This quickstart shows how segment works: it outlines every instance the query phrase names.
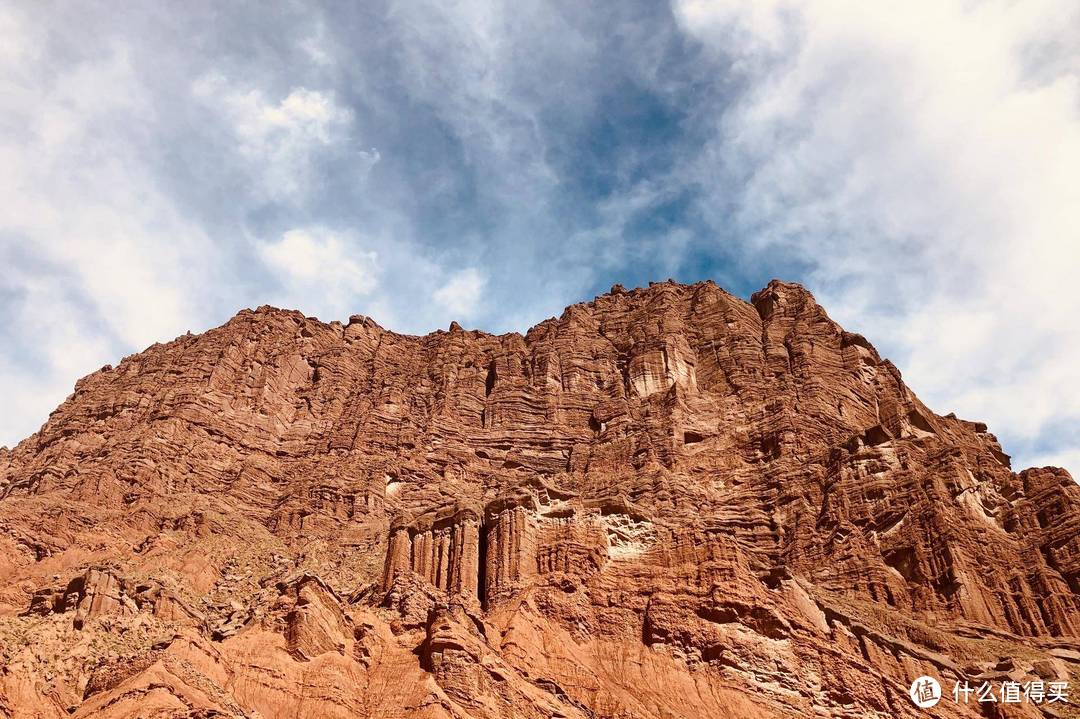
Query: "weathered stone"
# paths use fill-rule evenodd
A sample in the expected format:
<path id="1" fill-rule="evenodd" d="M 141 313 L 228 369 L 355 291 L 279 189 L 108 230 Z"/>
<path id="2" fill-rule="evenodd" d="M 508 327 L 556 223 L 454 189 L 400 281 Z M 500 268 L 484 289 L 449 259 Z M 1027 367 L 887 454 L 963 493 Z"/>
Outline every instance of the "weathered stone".
<path id="1" fill-rule="evenodd" d="M 1080 490 L 1065 470 L 1038 467 L 1016 473 L 986 425 L 936 413 L 921 403 L 865 337 L 841 330 L 803 287 L 774 281 L 745 303 L 710 283 L 613 290 L 520 334 L 494 336 L 453 325 L 424 337 L 398 335 L 359 315 L 342 326 L 267 307 L 243 311 L 222 327 L 155 346 L 82 379 L 41 430 L 0 458 L 0 716 L 25 717 L 199 716 L 472 717 L 660 717 L 921 716 L 906 696 L 912 678 L 931 673 L 944 685 L 977 676 L 1004 678 L 1063 676 L 1080 656 Z M 973 712 L 944 701 L 938 716 L 966 716 Z"/>

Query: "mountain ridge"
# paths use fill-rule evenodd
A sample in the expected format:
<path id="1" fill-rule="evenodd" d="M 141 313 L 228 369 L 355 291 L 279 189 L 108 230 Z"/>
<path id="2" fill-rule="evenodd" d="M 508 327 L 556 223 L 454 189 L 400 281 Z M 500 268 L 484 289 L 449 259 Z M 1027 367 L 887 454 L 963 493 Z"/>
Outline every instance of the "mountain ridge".
<path id="1" fill-rule="evenodd" d="M 364 316 L 328 323 L 267 306 L 241 311 L 220 327 L 150 347 L 82 379 L 40 430 L 0 456 L 0 716 L 273 716 L 563 717 L 776 716 L 917 716 L 906 687 L 920 673 L 956 680 L 1012 672 L 1021 677 L 1072 677 L 1080 659 L 1080 491 L 1064 469 L 1034 468 L 1018 473 L 986 425 L 931 412 L 865 337 L 841 329 L 803 286 L 773 280 L 747 302 L 708 282 L 613 289 L 520 333 L 489 334 L 457 325 L 421 336 L 395 333 Z M 965 716 L 971 708 L 941 702 L 941 716 Z M 1041 708 L 1027 705 L 1009 716 L 1042 716 Z"/>

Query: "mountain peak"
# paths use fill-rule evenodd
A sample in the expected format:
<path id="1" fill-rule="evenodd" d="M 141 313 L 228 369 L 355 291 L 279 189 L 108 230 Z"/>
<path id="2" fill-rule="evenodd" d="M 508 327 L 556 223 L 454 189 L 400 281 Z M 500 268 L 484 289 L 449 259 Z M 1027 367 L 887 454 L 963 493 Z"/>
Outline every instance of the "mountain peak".
<path id="1" fill-rule="evenodd" d="M 705 717 L 903 714 L 911 679 L 925 673 L 950 682 L 997 672 L 1004 653 L 1018 678 L 1067 673 L 1080 663 L 1080 491 L 1063 469 L 1011 470 L 1008 456 L 985 426 L 928 409 L 865 338 L 837 326 L 802 285 L 773 280 L 747 302 L 708 282 L 613 289 L 519 335 L 465 331 L 457 322 L 422 337 L 392 333 L 364 315 L 329 324 L 269 306 L 243 311 L 220 328 L 150 348 L 83 380 L 34 437 L 0 453 L 0 658 L 0 708 L 109 719 L 176 710 L 242 716 L 576 717 Z"/>

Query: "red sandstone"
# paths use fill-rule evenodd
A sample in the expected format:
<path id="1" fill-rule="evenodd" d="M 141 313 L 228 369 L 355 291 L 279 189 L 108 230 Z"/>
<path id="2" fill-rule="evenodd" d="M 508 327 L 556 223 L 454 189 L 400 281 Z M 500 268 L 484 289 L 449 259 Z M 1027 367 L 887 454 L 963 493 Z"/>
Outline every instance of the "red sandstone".
<path id="1" fill-rule="evenodd" d="M 920 402 L 865 338 L 843 331 L 800 286 L 773 282 L 747 303 L 708 283 L 613 291 L 520 334 L 494 336 L 457 327 L 423 337 L 399 336 L 363 316 L 328 325 L 283 309 L 245 310 L 220 328 L 153 347 L 84 378 L 38 433 L 0 454 L 0 718 L 67 717 L 661 718 L 926 716 L 906 696 L 912 678 L 929 673 L 942 682 L 1075 677 L 1080 666 L 1080 489 L 1063 469 L 1011 470 L 1008 457 L 984 424 L 936 414 Z M 1039 716 L 1054 706 L 998 706 L 999 716 Z M 949 700 L 932 710 L 935 716 L 981 716 Z"/>

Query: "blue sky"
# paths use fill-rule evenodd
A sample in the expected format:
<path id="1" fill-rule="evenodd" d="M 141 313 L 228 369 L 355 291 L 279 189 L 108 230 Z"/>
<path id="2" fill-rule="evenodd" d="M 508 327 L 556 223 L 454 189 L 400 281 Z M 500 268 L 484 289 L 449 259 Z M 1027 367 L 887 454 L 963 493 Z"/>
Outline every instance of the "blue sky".
<path id="1" fill-rule="evenodd" d="M 326 321 L 366 313 L 392 329 L 420 334 L 457 321 L 491 331 L 521 330 L 617 283 L 711 279 L 744 298 L 774 277 L 805 283 L 840 323 L 871 338 L 933 409 L 988 421 L 1020 465 L 1054 463 L 1080 470 L 1080 295 L 1074 290 L 1080 266 L 1080 6 L 1068 0 L 1015 2 L 917 1 L 892 9 L 877 2 L 763 0 L 588 3 L 379 1 L 323 4 L 153 3 L 17 2 L 0 6 L 0 264 L 0 390 L 5 398 L 0 444 L 12 445 L 35 430 L 84 374 L 152 343 L 220 324 L 241 308 L 267 303 L 299 309 Z"/>

